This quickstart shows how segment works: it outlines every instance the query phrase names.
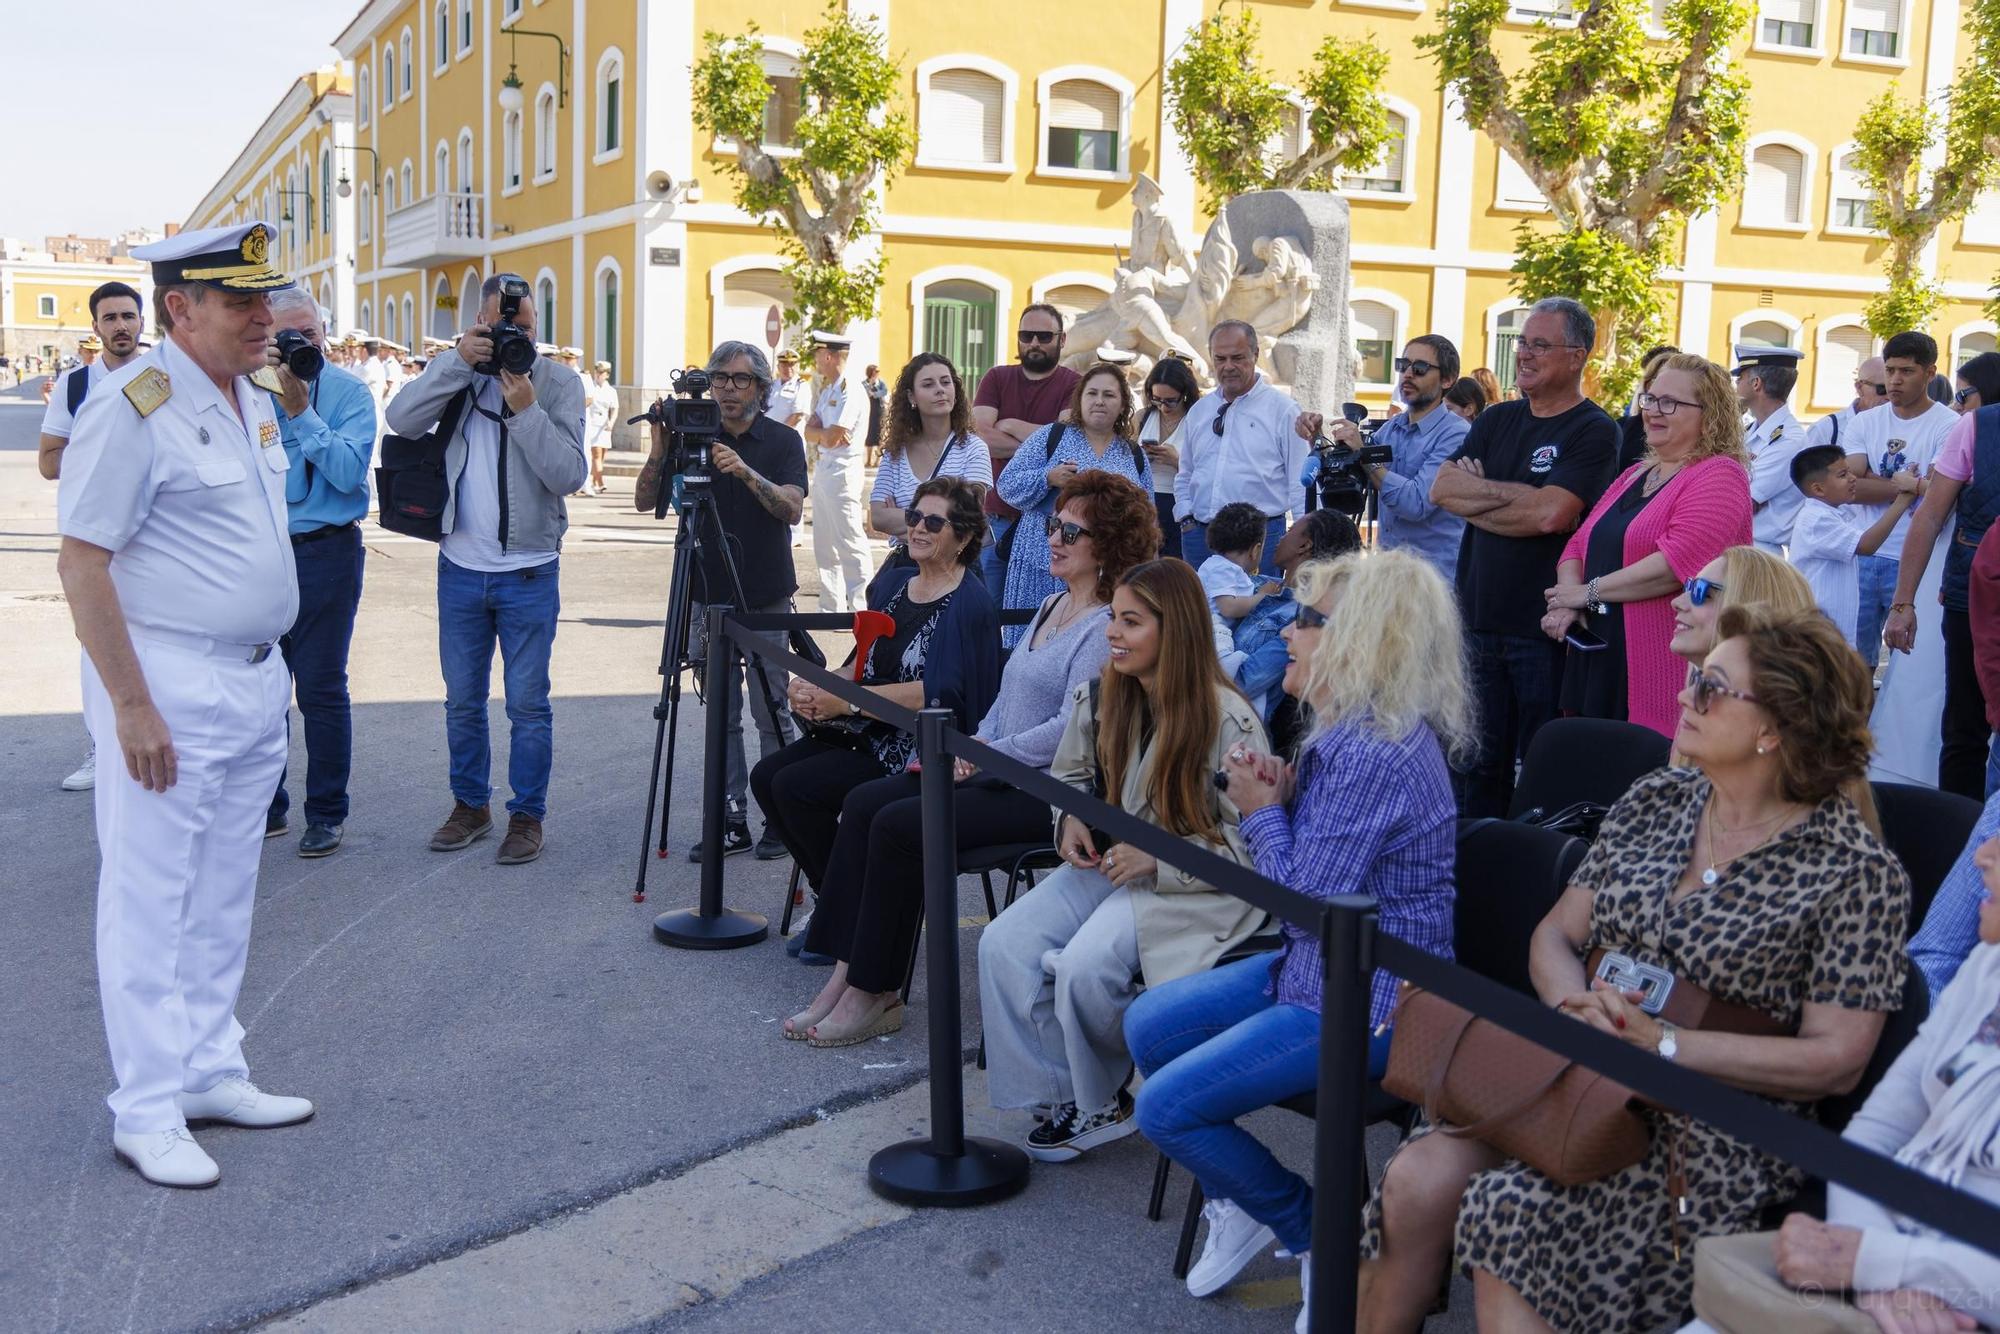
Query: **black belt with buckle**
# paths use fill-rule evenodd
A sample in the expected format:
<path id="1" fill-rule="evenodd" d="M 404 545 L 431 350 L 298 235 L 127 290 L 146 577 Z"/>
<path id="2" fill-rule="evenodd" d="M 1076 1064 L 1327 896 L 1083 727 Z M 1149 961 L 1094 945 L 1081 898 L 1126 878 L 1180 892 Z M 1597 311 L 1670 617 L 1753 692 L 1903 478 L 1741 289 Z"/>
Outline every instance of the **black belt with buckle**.
<path id="1" fill-rule="evenodd" d="M 318 541 L 324 538 L 353 530 L 356 526 L 353 521 L 343 524 L 326 526 L 291 535 L 290 540 L 294 546 Z"/>

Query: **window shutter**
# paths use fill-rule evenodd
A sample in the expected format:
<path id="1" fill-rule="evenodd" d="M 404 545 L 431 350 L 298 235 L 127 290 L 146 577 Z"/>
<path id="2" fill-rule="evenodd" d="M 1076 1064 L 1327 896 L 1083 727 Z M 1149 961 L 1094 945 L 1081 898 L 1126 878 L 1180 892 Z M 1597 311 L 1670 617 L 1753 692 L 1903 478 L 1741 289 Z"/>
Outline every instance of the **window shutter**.
<path id="1" fill-rule="evenodd" d="M 1813 398 L 1816 403 L 1835 404 L 1846 402 L 1851 395 L 1851 386 L 1859 366 L 1873 351 L 1873 337 L 1864 326 L 1844 326 L 1827 333 L 1819 349 Z"/>
<path id="2" fill-rule="evenodd" d="M 923 136 L 925 154 L 945 160 L 997 164 L 1002 160 L 1003 88 L 999 80 L 978 71 L 959 69 L 938 72 L 931 78 L 923 109 Z"/>
<path id="3" fill-rule="evenodd" d="M 1804 158 L 1797 150 L 1781 144 L 1766 144 L 1755 150 L 1748 175 L 1744 212 L 1746 219 L 1754 224 L 1797 224 L 1803 220 L 1802 202 L 1804 183 Z"/>
<path id="4" fill-rule="evenodd" d="M 1514 157 L 1504 149 L 1499 152 L 1498 196 L 1500 203 L 1518 206 L 1547 206 L 1546 198 Z"/>
<path id="5" fill-rule="evenodd" d="M 1890 33 L 1899 32 L 1901 13 L 1900 0 L 1848 0 L 1847 12 L 1849 29 Z"/>
<path id="6" fill-rule="evenodd" d="M 1351 336 L 1355 342 L 1380 341 L 1392 341 L 1395 336 L 1395 313 L 1382 303 L 1364 300 L 1354 302 L 1350 304 Z"/>
<path id="7" fill-rule="evenodd" d="M 1402 115 L 1391 113 L 1388 119 L 1390 137 L 1384 148 L 1383 156 L 1375 174 L 1382 179 L 1394 181 L 1399 189 L 1406 185 L 1405 166 L 1408 147 L 1407 141 L 1408 123 Z"/>
<path id="8" fill-rule="evenodd" d="M 1117 132 L 1119 126 L 1119 96 L 1115 89 L 1085 80 L 1070 80 L 1056 83 L 1050 91 L 1050 122 L 1053 127 Z"/>
<path id="9" fill-rule="evenodd" d="M 1774 21 L 1810 25 L 1815 22 L 1817 5 L 1815 0 L 1761 0 L 1760 13 L 1762 18 Z"/>

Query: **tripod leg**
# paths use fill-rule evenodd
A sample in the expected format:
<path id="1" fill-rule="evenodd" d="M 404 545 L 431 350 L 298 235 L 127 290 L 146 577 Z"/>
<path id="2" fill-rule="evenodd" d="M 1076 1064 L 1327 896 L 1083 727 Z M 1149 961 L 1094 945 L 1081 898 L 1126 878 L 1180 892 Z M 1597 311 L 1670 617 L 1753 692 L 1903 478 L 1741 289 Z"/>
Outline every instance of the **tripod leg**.
<path id="1" fill-rule="evenodd" d="M 646 810 L 642 830 L 642 849 L 633 896 L 634 902 L 645 902 L 649 854 L 665 857 L 670 815 L 681 671 L 686 659 L 687 631 L 690 618 L 691 560 L 687 553 L 686 530 L 676 532 L 667 616 L 663 628 L 661 668 L 663 679 L 660 700 L 655 709 L 656 733 Z M 660 820 L 657 851 L 653 851 L 653 823 L 656 810 Z"/>

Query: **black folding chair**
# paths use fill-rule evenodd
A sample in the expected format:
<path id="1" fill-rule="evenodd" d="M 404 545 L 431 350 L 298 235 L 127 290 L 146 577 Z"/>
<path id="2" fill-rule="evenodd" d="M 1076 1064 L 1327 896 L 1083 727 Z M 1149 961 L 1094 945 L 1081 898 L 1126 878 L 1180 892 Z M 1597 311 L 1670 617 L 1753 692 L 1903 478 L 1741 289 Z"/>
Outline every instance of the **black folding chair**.
<path id="1" fill-rule="evenodd" d="M 1622 721 L 1582 718 L 1560 718 L 1543 725 L 1531 740 L 1514 792 L 1508 818 L 1520 821 L 1538 810 L 1543 817 L 1583 802 L 1609 807 L 1638 779 L 1667 764 L 1671 742 L 1653 729 Z"/>
<path id="2" fill-rule="evenodd" d="M 1884 845 L 1900 860 L 1911 880 L 1911 903 L 1908 930 L 1913 934 L 1922 921 L 1940 884 L 1967 845 L 1983 808 L 1980 803 L 1961 795 L 1914 784 L 1872 783 L 1872 790 L 1882 824 Z"/>

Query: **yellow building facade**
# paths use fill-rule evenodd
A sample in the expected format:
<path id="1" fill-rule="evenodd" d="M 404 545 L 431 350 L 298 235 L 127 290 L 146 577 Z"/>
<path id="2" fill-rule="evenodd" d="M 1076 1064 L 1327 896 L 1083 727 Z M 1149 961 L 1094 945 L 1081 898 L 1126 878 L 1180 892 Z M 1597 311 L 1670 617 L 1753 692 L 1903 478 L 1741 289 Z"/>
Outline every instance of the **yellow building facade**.
<path id="1" fill-rule="evenodd" d="M 0 261 L 0 354 L 14 360 L 32 356 L 49 365 L 76 352 L 78 341 L 92 332 L 89 296 L 105 282 L 120 281 L 136 288 L 149 305 L 151 296 L 150 268 L 134 261 L 114 260 L 98 263 L 70 262 L 39 258 Z"/>
<path id="2" fill-rule="evenodd" d="M 352 107 L 355 191 L 352 237 L 352 294 L 333 303 L 351 323 L 405 343 L 457 333 L 486 274 L 513 269 L 534 285 L 545 337 L 613 363 L 616 383 L 650 395 L 724 337 L 769 344 L 771 316 L 789 296 L 772 230 L 734 206 L 727 148 L 694 131 L 688 74 L 706 33 L 760 28 L 775 92 L 767 123 L 779 143 L 796 111 L 798 43 L 825 12 L 820 0 L 372 0 L 336 39 Z M 1212 7 L 1203 0 L 1119 0 L 1031 17 L 979 0 L 849 0 L 850 11 L 885 27 L 919 136 L 915 159 L 884 194 L 880 237 L 886 272 L 878 320 L 857 334 L 862 359 L 893 369 L 916 350 L 945 350 L 971 372 L 1012 355 L 1011 329 L 1023 305 L 1042 299 L 1074 312 L 1100 301 L 1130 230 L 1132 180 L 1150 174 L 1193 236 L 1205 225 L 1188 159 L 1166 122 L 1161 71 Z M 1683 347 L 1722 359 L 1734 341 L 1794 344 L 1806 353 L 1794 406 L 1811 416 L 1847 401 L 1854 365 L 1874 347 L 1859 318 L 1881 280 L 1882 239 L 1872 231 L 1850 157 L 1853 127 L 1870 97 L 1891 84 L 1911 94 L 1945 88 L 1964 53 L 1956 0 L 1764 0 L 1745 53 L 1754 99 L 1743 190 L 1686 229 L 1679 263 L 1667 274 L 1669 333 Z M 1454 338 L 1468 366 L 1490 365 L 1509 379 L 1520 303 L 1509 289 L 1515 227 L 1548 211 L 1519 168 L 1456 116 L 1412 42 L 1437 24 L 1431 0 L 1248 0 L 1262 23 L 1268 68 L 1283 79 L 1326 37 L 1373 37 L 1392 54 L 1386 87 L 1400 136 L 1382 162 L 1344 182 L 1352 220 L 1351 310 L 1364 400 L 1387 399 L 1388 361 L 1407 337 L 1430 330 Z M 1979 311 L 2000 260 L 2000 193 L 1942 233 L 1929 260 L 1947 299 L 1931 324 L 1950 365 L 1994 346 L 1995 328 Z M 1525 52 L 1539 22 L 1564 22 L 1565 0 L 1525 0 L 1502 39 Z"/>

